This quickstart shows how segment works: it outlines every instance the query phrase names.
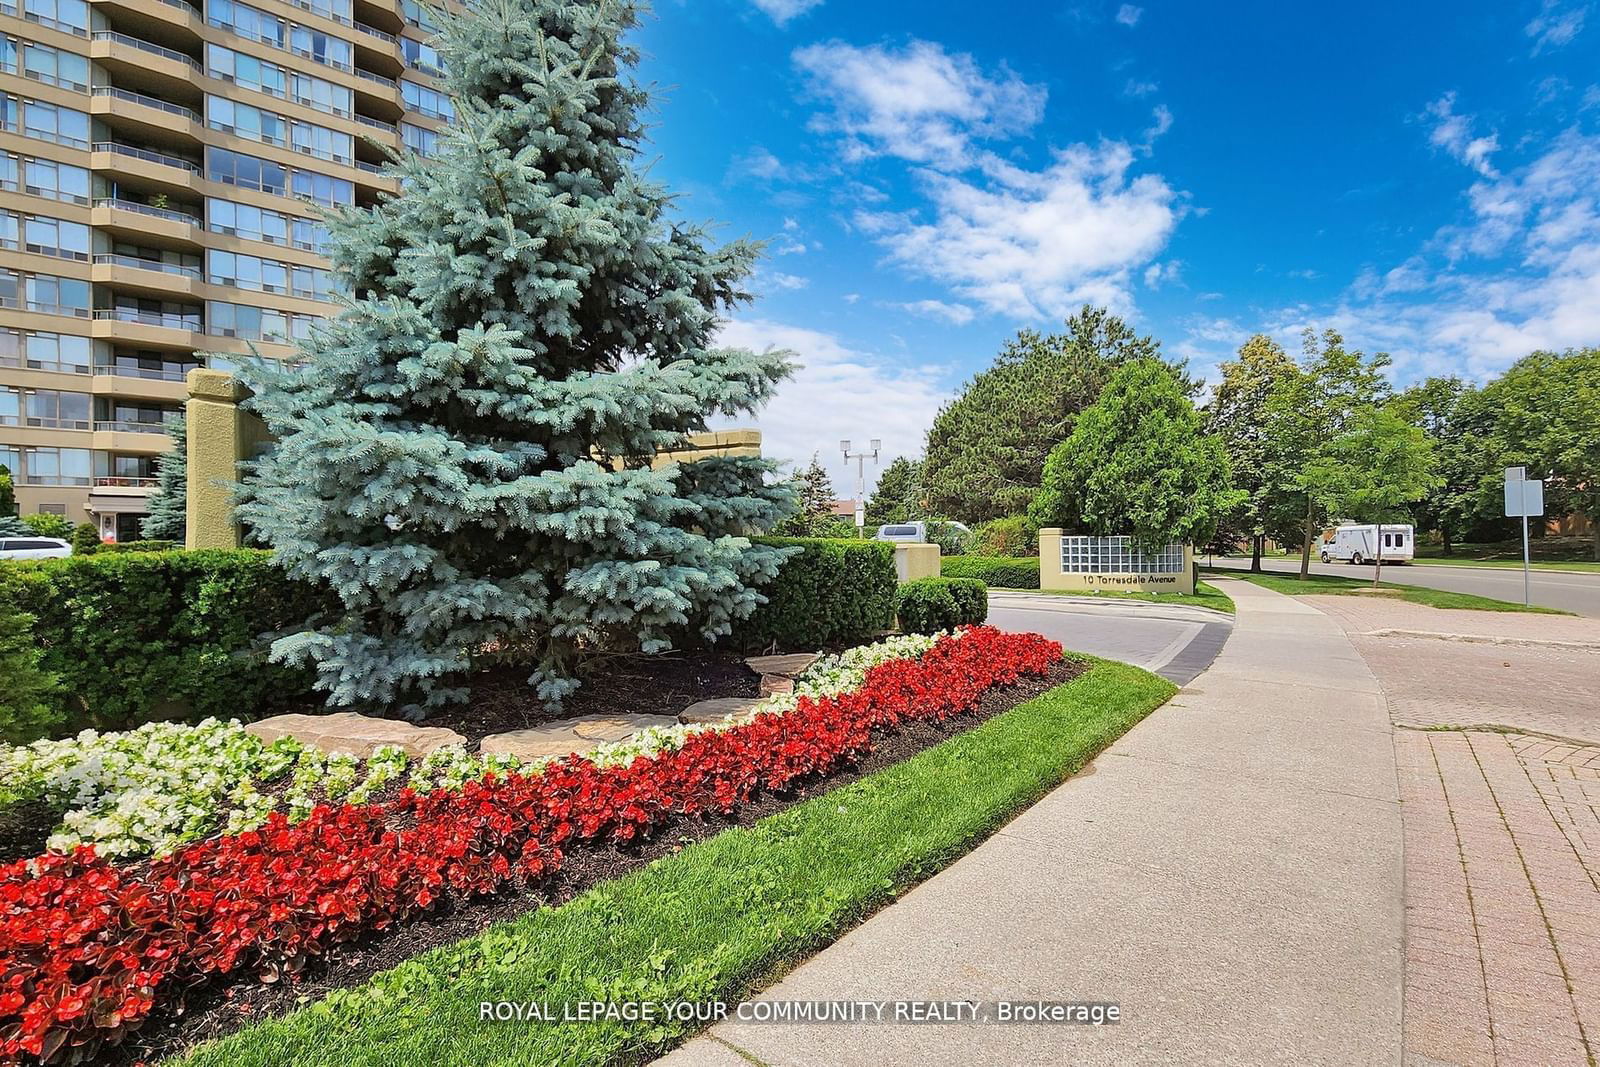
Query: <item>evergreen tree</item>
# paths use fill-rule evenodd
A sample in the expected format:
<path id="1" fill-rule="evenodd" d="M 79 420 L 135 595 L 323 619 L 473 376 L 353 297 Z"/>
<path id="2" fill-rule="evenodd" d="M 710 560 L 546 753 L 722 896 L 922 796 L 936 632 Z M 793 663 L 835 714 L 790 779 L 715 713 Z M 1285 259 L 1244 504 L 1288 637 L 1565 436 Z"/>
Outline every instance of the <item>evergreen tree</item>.
<path id="1" fill-rule="evenodd" d="M 710 348 L 720 312 L 748 298 L 742 286 L 760 249 L 742 240 L 715 248 L 703 229 L 672 220 L 670 193 L 645 178 L 638 159 L 647 94 L 629 76 L 639 57 L 622 39 L 638 20 L 632 1 L 485 0 L 444 20 L 440 41 L 457 115 L 430 159 L 409 155 L 397 164 L 404 191 L 370 209 L 347 209 L 332 220 L 332 259 L 354 298 L 302 344 L 303 370 L 257 363 L 248 372 L 256 409 L 280 443 L 255 465 L 240 513 L 295 576 L 327 582 L 342 602 L 342 616 L 274 643 L 277 659 L 314 664 L 331 705 L 394 706 L 413 717 L 466 696 L 465 678 L 476 665 L 497 660 L 527 665 L 538 697 L 554 704 L 574 691 L 594 650 L 665 651 L 686 630 L 712 640 L 754 610 L 788 550 L 752 544 L 746 535 L 766 529 L 793 505 L 788 488 L 766 480 L 772 464 L 748 457 L 657 464 L 713 414 L 751 413 L 790 371 L 787 354 Z"/>
<path id="2" fill-rule="evenodd" d="M 921 500 L 922 463 L 902 457 L 897 457 L 884 469 L 866 506 L 866 521 L 869 526 L 914 521 L 924 516 Z"/>
<path id="3" fill-rule="evenodd" d="M 818 454 L 814 453 L 810 463 L 798 476 L 796 485 L 799 501 L 799 512 L 807 520 L 813 523 L 832 514 L 835 491 L 829 475 L 819 461 Z"/>
<path id="4" fill-rule="evenodd" d="M 181 418 L 168 424 L 167 431 L 172 440 L 172 450 L 157 457 L 157 490 L 149 500 L 150 512 L 141 522 L 141 534 L 145 539 L 184 542 L 186 534 L 187 442 L 186 423 Z"/>

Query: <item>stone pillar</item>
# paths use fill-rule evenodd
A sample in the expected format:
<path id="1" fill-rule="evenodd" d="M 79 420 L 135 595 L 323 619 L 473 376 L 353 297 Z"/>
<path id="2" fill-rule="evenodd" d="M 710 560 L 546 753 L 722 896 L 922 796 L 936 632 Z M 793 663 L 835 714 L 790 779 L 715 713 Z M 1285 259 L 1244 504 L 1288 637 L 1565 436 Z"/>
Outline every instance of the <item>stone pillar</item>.
<path id="1" fill-rule="evenodd" d="M 897 577 L 900 582 L 906 582 L 928 577 L 935 577 L 941 574 L 940 553 L 939 546 L 932 543 L 894 542 Z"/>
<path id="2" fill-rule="evenodd" d="M 231 485 L 239 479 L 239 462 L 254 455 L 268 439 L 260 419 L 238 407 L 250 392 L 226 372 L 196 368 L 187 375 L 188 486 L 186 496 L 187 548 L 236 548 L 242 544 L 242 532 L 233 515 L 234 506 Z"/>
<path id="3" fill-rule="evenodd" d="M 1061 568 L 1061 548 L 1063 533 L 1062 528 L 1042 528 L 1039 532 L 1040 585 L 1042 589 L 1065 588 L 1067 583 L 1063 582 Z"/>

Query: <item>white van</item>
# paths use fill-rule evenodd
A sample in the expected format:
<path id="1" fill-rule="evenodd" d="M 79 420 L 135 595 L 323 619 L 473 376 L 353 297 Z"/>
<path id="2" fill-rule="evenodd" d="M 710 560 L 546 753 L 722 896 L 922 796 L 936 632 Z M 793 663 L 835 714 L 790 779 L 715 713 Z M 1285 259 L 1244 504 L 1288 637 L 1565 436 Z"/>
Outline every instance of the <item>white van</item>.
<path id="1" fill-rule="evenodd" d="M 879 527 L 873 540 L 893 542 L 926 542 L 929 523 L 920 521 L 883 525 Z M 954 529 L 963 536 L 969 535 L 971 531 L 962 523 L 951 520 L 943 523 Z"/>
<path id="2" fill-rule="evenodd" d="M 72 551 L 69 542 L 60 539 L 39 537 L 0 537 L 0 559 L 22 559 L 63 558 L 71 555 Z"/>
<path id="3" fill-rule="evenodd" d="M 1357 564 L 1373 562 L 1379 555 L 1379 526 L 1372 524 L 1362 525 L 1341 525 L 1321 543 L 1320 558 L 1323 563 L 1342 561 Z M 1384 563 L 1402 563 L 1414 559 L 1414 529 L 1413 525 L 1383 524 L 1381 554 Z"/>

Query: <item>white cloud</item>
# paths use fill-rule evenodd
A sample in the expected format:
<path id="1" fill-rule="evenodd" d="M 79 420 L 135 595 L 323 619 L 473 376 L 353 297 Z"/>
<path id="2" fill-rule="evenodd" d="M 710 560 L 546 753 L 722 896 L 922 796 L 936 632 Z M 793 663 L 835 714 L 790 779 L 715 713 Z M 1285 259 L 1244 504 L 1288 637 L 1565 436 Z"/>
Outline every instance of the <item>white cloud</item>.
<path id="1" fill-rule="evenodd" d="M 969 54 L 951 54 L 934 42 L 914 41 L 899 50 L 879 46 L 859 47 L 839 42 L 808 46 L 795 52 L 794 61 L 811 79 L 814 92 L 833 106 L 832 114 L 818 118 L 815 127 L 845 136 L 845 157 L 856 160 L 886 154 L 947 169 L 961 169 L 975 162 L 972 141 L 1016 134 L 1032 128 L 1042 117 L 1047 90 L 1027 83 L 1006 69 L 987 76 Z"/>
<path id="2" fill-rule="evenodd" d="M 777 348 L 793 350 L 802 369 L 780 386 L 774 399 L 756 416 L 755 426 L 763 432 L 762 454 L 777 459 L 804 465 L 815 451 L 829 471 L 840 497 L 854 496 L 856 483 L 855 464 L 844 465 L 837 446 L 841 439 L 863 444 L 875 436 L 883 441 L 882 459 L 877 468 L 867 462 L 869 489 L 883 467 L 896 455 L 919 456 L 927 428 L 948 394 L 941 368 L 900 366 L 872 354 L 852 350 L 833 334 L 759 319 L 741 319 L 726 323 L 718 335 L 717 344 L 761 350 Z M 721 425 L 750 425 L 749 417 L 723 421 Z"/>
<path id="3" fill-rule="evenodd" d="M 971 306 L 929 299 L 894 305 L 916 315 L 941 319 L 955 325 L 964 325 L 971 322 L 977 314 Z"/>
<path id="4" fill-rule="evenodd" d="M 852 305 L 859 301 L 862 295 L 858 293 L 848 293 L 843 295 L 842 299 L 848 304 Z"/>
<path id="5" fill-rule="evenodd" d="M 1170 260 L 1164 263 L 1159 262 L 1150 264 L 1143 273 L 1143 279 L 1146 286 L 1152 290 L 1158 289 L 1164 283 L 1175 282 L 1179 279 L 1182 265 L 1179 260 Z"/>
<path id="6" fill-rule="evenodd" d="M 1454 109 L 1457 94 L 1452 91 L 1445 94 L 1427 106 L 1423 117 L 1433 121 L 1429 142 L 1485 177 L 1492 178 L 1497 175 L 1489 157 L 1499 148 L 1497 135 L 1492 132 L 1483 137 L 1474 134 L 1475 117 L 1455 114 Z"/>
<path id="7" fill-rule="evenodd" d="M 751 0 L 754 5 L 769 16 L 780 26 L 822 4 L 825 0 Z"/>
<path id="8" fill-rule="evenodd" d="M 1125 312 L 1130 309 L 1131 272 L 1152 260 L 1165 245 L 1183 211 L 1177 193 L 1158 175 L 1129 176 L 1135 152 L 1123 142 L 1108 142 L 1095 147 L 1077 145 L 1055 154 L 1054 162 L 1038 173 L 989 160 L 987 182 L 971 182 L 931 171 L 920 172 L 936 218 L 924 223 L 901 216 L 875 216 L 873 221 L 890 256 L 910 272 L 949 284 L 959 296 L 998 313 L 1030 319 L 1063 317 L 1084 302 L 1106 304 Z"/>
<path id="9" fill-rule="evenodd" d="M 1143 149 L 1148 153 L 1153 147 L 1154 142 L 1170 130 L 1174 121 L 1171 111 L 1164 105 L 1157 105 L 1153 112 L 1152 125 L 1145 130 L 1143 136 Z"/>
<path id="10" fill-rule="evenodd" d="M 1115 16 L 1115 21 L 1120 24 L 1131 28 L 1137 25 L 1143 13 L 1143 8 L 1130 4 L 1121 4 Z"/>
<path id="11" fill-rule="evenodd" d="M 1532 53 L 1536 55 L 1547 47 L 1558 48 L 1569 43 L 1581 32 L 1589 9 L 1588 3 L 1564 8 L 1560 0 L 1543 0 L 1540 12 L 1524 28 L 1526 35 L 1534 40 Z"/>
<path id="12" fill-rule="evenodd" d="M 1126 83 L 1123 91 L 1125 95 L 1136 98 L 1141 98 L 1151 95 L 1159 90 L 1159 85 L 1152 81 L 1139 80 L 1130 78 Z"/>
<path id="13" fill-rule="evenodd" d="M 758 287 L 788 291 L 792 291 L 806 288 L 809 283 L 809 279 L 799 276 L 782 272 L 762 270 L 757 273 L 756 280 Z"/>

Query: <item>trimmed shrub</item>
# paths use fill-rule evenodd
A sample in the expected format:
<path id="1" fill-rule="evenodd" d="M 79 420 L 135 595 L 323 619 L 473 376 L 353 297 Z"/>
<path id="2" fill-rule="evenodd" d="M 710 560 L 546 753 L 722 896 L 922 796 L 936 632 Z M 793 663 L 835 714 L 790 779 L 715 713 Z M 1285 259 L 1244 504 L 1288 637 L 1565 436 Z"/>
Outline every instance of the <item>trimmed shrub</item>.
<path id="1" fill-rule="evenodd" d="M 948 521 L 938 520 L 926 523 L 926 535 L 928 542 L 935 544 L 939 547 L 941 556 L 952 556 L 964 553 L 970 534 L 965 533 Z"/>
<path id="2" fill-rule="evenodd" d="M 1039 562 L 1038 557 L 990 557 L 973 555 L 945 557 L 941 561 L 941 576 L 948 578 L 967 578 L 976 579 L 993 588 L 1012 589 L 1040 589 Z"/>
<path id="3" fill-rule="evenodd" d="M 71 522 L 63 516 L 39 513 L 23 516 L 21 521 L 38 536 L 66 540 L 71 537 L 73 530 Z"/>
<path id="4" fill-rule="evenodd" d="M 736 624 L 730 645 L 746 650 L 775 646 L 788 649 L 810 649 L 865 640 L 894 627 L 896 580 L 893 545 L 883 542 L 837 539 L 757 538 L 761 544 L 799 547 L 800 551 L 784 562 L 777 578 L 759 590 L 769 599 L 746 622 Z"/>
<path id="5" fill-rule="evenodd" d="M 267 663 L 264 635 L 297 628 L 326 606 L 326 598 L 311 586 L 289 580 L 264 551 L 108 552 L 56 560 L 20 561 L 0 569 L 0 614 L 32 615 L 31 640 L 40 653 L 39 668 L 60 678 L 62 689 L 51 697 L 51 711 L 70 728 L 119 729 L 158 719 L 199 719 L 212 716 L 252 719 L 304 698 L 312 686 L 309 672 Z"/>
<path id="6" fill-rule="evenodd" d="M 33 639 L 33 617 L 0 603 L 0 683 L 0 740 L 16 744 L 30 742 L 48 734 L 63 718 L 55 699 L 58 695 L 58 679 L 40 667 L 41 654 Z"/>
<path id="7" fill-rule="evenodd" d="M 177 542 L 168 540 L 137 540 L 126 542 L 103 543 L 100 550 L 108 552 L 161 552 L 178 550 L 184 547 Z"/>
<path id="8" fill-rule="evenodd" d="M 102 548 L 102 542 L 98 529 L 94 523 L 84 522 L 78 524 L 73 530 L 69 539 L 74 555 L 84 556 L 94 554 Z"/>
<path id="9" fill-rule="evenodd" d="M 988 612 L 987 589 L 982 581 L 960 578 L 929 577 L 906 583 L 898 588 L 896 599 L 896 611 L 901 629 L 909 632 L 930 633 L 962 625 L 979 624 L 985 621 Z"/>
<path id="10" fill-rule="evenodd" d="M 988 521 L 979 525 L 973 532 L 968 548 L 974 556 L 1023 557 L 1038 554 L 1038 526 L 1027 515 L 1014 515 Z"/>

